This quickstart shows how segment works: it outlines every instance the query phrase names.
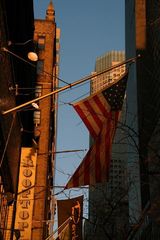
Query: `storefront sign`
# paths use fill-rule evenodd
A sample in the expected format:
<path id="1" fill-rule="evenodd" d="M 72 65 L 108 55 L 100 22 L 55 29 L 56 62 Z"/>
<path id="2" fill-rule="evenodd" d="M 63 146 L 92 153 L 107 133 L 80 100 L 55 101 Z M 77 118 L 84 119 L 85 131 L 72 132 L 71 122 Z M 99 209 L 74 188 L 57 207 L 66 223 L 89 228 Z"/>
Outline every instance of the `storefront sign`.
<path id="1" fill-rule="evenodd" d="M 36 166 L 37 154 L 33 148 L 22 148 L 21 151 L 20 169 L 19 176 L 18 194 L 17 199 L 16 215 L 15 228 L 20 230 L 20 239 L 23 240 L 31 240 L 32 219 L 33 212 L 34 194 L 34 186 L 35 182 Z"/>

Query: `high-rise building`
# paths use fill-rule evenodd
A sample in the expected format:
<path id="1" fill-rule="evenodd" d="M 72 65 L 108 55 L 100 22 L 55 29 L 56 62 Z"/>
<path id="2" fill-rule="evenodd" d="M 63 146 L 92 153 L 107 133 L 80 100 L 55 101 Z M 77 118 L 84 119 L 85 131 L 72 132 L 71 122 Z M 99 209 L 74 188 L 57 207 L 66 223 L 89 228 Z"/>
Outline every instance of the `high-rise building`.
<path id="1" fill-rule="evenodd" d="M 96 77 L 91 83 L 91 93 L 94 93 L 100 90 L 106 86 L 108 84 L 116 80 L 123 74 L 125 70 L 125 66 L 123 65 L 121 66 L 103 74 Z M 122 61 L 124 61 L 124 51 L 110 51 L 101 56 L 97 57 L 95 66 L 95 70 L 97 73 L 105 70 L 108 68 L 113 66 L 121 62 Z"/>
<path id="2" fill-rule="evenodd" d="M 91 223 L 86 225 L 86 239 L 106 239 L 107 235 L 114 239 L 124 239 L 128 224 L 128 200 L 126 191 L 127 187 L 126 174 L 127 166 L 125 150 L 124 134 L 122 128 L 118 129 L 112 149 L 112 157 L 109 176 L 109 182 L 102 184 L 98 184 L 89 188 L 89 222 Z M 125 65 L 115 68 L 111 71 L 107 72 L 96 77 L 91 83 L 91 93 L 95 93 L 103 88 L 108 84 L 117 80 L 120 76 L 124 74 L 125 70 Z M 111 51 L 97 58 L 95 66 L 95 72 L 100 72 L 125 60 L 125 55 L 124 51 Z M 124 122 L 125 112 L 124 110 L 120 120 Z"/>
<path id="3" fill-rule="evenodd" d="M 159 94 L 160 88 L 160 70 L 159 66 L 160 58 L 160 34 L 159 30 L 160 8 L 160 1 L 133 0 L 135 1 L 125 0 L 126 24 L 126 59 L 140 54 L 141 58 L 135 64 L 131 66 L 129 77 L 127 95 L 127 110 L 128 112 L 127 123 L 130 129 L 129 134 L 131 137 L 128 146 L 129 171 L 130 183 L 129 200 L 130 218 L 133 228 L 133 232 L 136 232 L 141 235 L 139 239 L 151 239 L 159 239 L 160 236 L 158 228 L 159 221 L 158 218 L 159 212 L 158 201 L 160 195 L 159 186 L 159 147 L 158 147 L 160 140 L 159 136 L 160 102 Z M 138 221 L 141 221 L 139 228 L 135 231 Z"/>

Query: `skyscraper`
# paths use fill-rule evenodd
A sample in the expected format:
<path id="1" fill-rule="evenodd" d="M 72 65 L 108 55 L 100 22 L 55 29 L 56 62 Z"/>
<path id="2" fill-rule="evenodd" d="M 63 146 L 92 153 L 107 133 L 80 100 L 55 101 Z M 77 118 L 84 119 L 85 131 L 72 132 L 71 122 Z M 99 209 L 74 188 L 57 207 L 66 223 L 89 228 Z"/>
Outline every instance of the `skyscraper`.
<path id="1" fill-rule="evenodd" d="M 123 139 L 124 134 L 122 130 L 118 129 L 112 149 L 112 157 L 108 183 L 98 184 L 89 188 L 89 217 L 90 227 L 88 232 L 87 239 L 104 239 L 107 237 L 107 233 L 112 239 L 118 234 L 119 237 L 115 239 L 124 239 L 124 233 L 127 229 L 128 217 L 128 204 L 126 191 L 127 187 L 126 174 L 127 167 L 126 158 L 125 154 L 121 155 L 125 150 L 125 145 Z M 96 58 L 95 71 L 97 73 L 117 64 L 125 60 L 125 55 L 124 51 L 111 51 L 101 56 Z M 97 76 L 91 83 L 91 93 L 95 93 L 111 82 L 118 79 L 125 71 L 125 65 L 121 66 L 101 75 Z M 121 214 L 121 221 L 119 218 L 120 211 L 124 212 L 123 213 L 123 218 Z M 111 206 L 117 205 L 118 206 L 111 210 Z M 124 112 L 121 117 L 121 121 L 123 121 Z"/>
<path id="2" fill-rule="evenodd" d="M 95 72 L 98 72 L 96 73 L 103 71 L 108 68 L 117 64 L 124 60 L 124 51 L 110 51 L 101 56 L 97 57 L 95 67 Z M 104 87 L 104 86 L 113 81 L 118 79 L 124 72 L 125 70 L 125 66 L 123 65 L 119 67 L 112 70 L 101 75 L 96 77 L 91 83 L 91 93 L 94 93 L 98 91 Z"/>

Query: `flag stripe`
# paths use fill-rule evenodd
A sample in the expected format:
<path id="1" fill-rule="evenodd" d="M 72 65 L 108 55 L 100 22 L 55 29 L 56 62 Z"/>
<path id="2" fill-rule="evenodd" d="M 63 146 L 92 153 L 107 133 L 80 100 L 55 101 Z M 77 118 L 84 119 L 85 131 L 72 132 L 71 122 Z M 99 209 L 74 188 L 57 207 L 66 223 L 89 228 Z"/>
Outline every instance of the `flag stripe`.
<path id="1" fill-rule="evenodd" d="M 91 105 L 89 101 L 85 101 L 84 103 L 87 108 L 89 113 L 92 115 L 93 119 L 96 123 L 100 130 L 102 125 L 103 124 L 100 118 L 99 117 L 99 116 L 95 111 L 93 107 L 93 105 Z"/>
<path id="2" fill-rule="evenodd" d="M 97 114 L 94 114 L 94 116 L 91 114 L 90 109 L 88 109 L 86 105 L 84 103 L 81 105 L 81 109 L 85 115 L 85 119 L 84 119 L 85 121 L 86 117 L 88 121 L 94 130 L 95 134 L 95 137 L 99 134 L 100 130 L 100 129 L 96 121 L 95 120 L 95 116 L 98 116 L 99 118 L 99 109 L 94 109 L 94 112 Z M 96 106 L 94 102 L 92 101 L 91 100 L 90 105 L 94 104 Z M 84 120 L 84 122 L 86 126 L 87 126 L 85 122 Z"/>
<path id="3" fill-rule="evenodd" d="M 108 115 L 107 111 L 109 107 L 103 95 L 102 94 L 98 97 L 99 96 L 94 96 L 92 100 L 87 100 L 81 103 L 81 105 L 73 105 L 75 110 L 76 110 L 79 115 L 88 129 L 94 139 L 97 137 L 102 128 L 103 123 L 105 119 Z"/>
<path id="4" fill-rule="evenodd" d="M 90 122 L 86 116 L 85 112 L 83 111 L 79 105 L 77 105 L 73 107 L 75 108 L 75 109 L 85 124 L 93 137 L 95 138 L 97 135 L 94 128 L 91 126 L 93 126 Z"/>
<path id="5" fill-rule="evenodd" d="M 95 99 L 96 104 L 98 107 L 103 117 L 104 116 L 106 119 L 108 117 L 109 107 L 107 103 L 107 101 L 104 106 L 104 101 L 106 101 L 104 97 L 101 93 L 101 97 L 97 96 L 94 96 L 94 101 Z"/>

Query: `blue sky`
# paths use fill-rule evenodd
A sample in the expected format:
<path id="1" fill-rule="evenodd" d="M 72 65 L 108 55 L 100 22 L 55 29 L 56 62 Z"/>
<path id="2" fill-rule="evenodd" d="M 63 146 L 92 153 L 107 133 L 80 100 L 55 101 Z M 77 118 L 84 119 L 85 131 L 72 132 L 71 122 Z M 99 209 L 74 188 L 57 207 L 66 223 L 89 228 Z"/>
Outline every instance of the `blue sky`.
<path id="1" fill-rule="evenodd" d="M 82 78 L 83 77 L 90 74 L 94 69 L 96 57 L 102 55 L 108 51 L 115 50 L 124 50 L 125 43 L 124 38 L 124 0 L 53 0 L 53 5 L 54 3 L 57 27 L 61 28 L 60 51 L 60 78 L 70 83 Z M 88 132 L 79 117 L 72 108 L 72 107 L 64 103 L 71 102 L 83 96 L 81 95 L 87 96 L 89 89 L 89 83 L 59 94 L 58 126 L 57 150 L 84 149 L 88 148 Z M 72 174 L 85 155 L 85 151 L 78 153 L 69 153 L 57 155 L 56 162 L 56 185 L 65 185 L 69 176 L 68 174 Z M 45 18 L 45 12 L 49 3 L 49 0 L 34 0 L 34 10 L 35 18 L 38 19 Z"/>

